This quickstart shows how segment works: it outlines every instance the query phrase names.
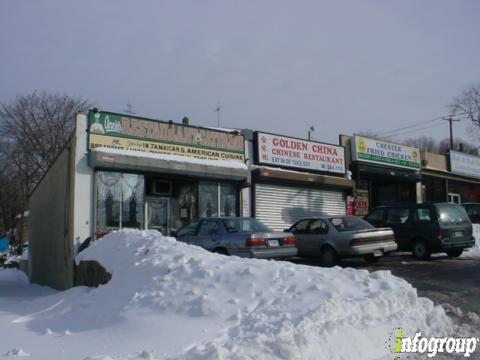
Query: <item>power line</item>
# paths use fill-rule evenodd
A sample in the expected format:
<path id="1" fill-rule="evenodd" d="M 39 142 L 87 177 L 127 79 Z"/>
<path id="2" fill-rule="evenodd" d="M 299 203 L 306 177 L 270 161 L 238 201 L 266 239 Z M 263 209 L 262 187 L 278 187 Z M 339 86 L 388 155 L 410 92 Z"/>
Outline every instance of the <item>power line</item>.
<path id="1" fill-rule="evenodd" d="M 377 136 L 388 136 L 386 137 L 396 136 L 400 134 L 395 134 L 396 132 L 412 128 L 415 128 L 422 125 L 433 122 L 443 120 L 447 117 L 467 115 L 471 113 L 465 112 L 461 112 L 463 113 L 450 114 L 446 116 L 441 116 L 417 123 L 399 128 L 387 131 L 380 133 L 377 134 Z M 479 111 L 474 111 L 477 112 Z M 415 131 L 417 130 L 412 130 Z"/>
<path id="2" fill-rule="evenodd" d="M 445 118 L 442 116 L 440 117 L 434 118 L 429 120 L 414 124 L 399 128 L 393 130 L 387 131 L 380 133 L 376 134 L 379 136 L 385 136 L 383 135 L 390 136 L 394 136 L 392 135 L 387 135 L 387 134 L 396 132 L 419 126 L 436 121 L 442 120 Z"/>
<path id="3" fill-rule="evenodd" d="M 429 126 L 422 128 L 417 129 L 409 130 L 402 132 L 401 132 L 397 134 L 389 135 L 386 137 L 395 137 L 406 134 L 414 132 L 422 131 L 428 129 L 445 125 L 445 123 L 441 123 L 437 124 Z"/>

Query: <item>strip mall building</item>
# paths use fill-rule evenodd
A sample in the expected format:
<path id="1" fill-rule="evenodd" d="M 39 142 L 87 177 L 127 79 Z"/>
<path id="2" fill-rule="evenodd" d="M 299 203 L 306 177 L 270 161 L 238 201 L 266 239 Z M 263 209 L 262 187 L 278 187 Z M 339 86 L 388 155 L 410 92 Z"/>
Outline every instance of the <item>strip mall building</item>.
<path id="1" fill-rule="evenodd" d="M 109 231 L 125 228 L 156 229 L 166 234 L 195 219 L 222 216 L 253 216 L 277 231 L 287 228 L 301 218 L 327 214 L 341 215 L 347 213 L 363 215 L 375 206 L 395 202 L 450 201 L 480 201 L 480 157 L 451 152 L 449 159 L 441 155 L 420 153 L 418 149 L 360 136 L 341 136 L 338 145 L 249 130 L 231 131 L 192 126 L 187 121 L 182 124 L 98 111 L 91 111 L 87 114 L 77 114 L 74 133 L 61 153 L 35 189 L 30 199 L 29 234 L 29 276 L 31 281 L 59 289 L 75 286 L 75 255 L 80 244 L 88 238 L 94 239 Z"/>

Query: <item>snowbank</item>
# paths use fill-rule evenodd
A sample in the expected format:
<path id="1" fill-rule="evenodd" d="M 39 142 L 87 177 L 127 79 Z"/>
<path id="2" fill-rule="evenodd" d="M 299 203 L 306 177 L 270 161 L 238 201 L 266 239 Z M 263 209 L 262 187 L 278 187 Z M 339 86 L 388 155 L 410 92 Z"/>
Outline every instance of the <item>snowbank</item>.
<path id="1" fill-rule="evenodd" d="M 317 268 L 289 263 L 221 256 L 162 236 L 156 231 L 125 230 L 108 235 L 80 254 L 76 260 L 97 260 L 112 273 L 112 281 L 96 289 L 76 288 L 40 299 L 29 306 L 29 312 L 11 317 L 8 326 L 0 324 L 0 335 L 4 341 L 0 345 L 0 355 L 20 350 L 37 359 L 62 358 L 61 354 L 68 354 L 70 359 L 151 359 L 155 358 L 182 359 L 343 359 L 348 358 L 365 359 L 392 358 L 386 343 L 393 329 L 401 327 L 408 333 L 419 331 L 426 335 L 440 336 L 452 333 L 452 324 L 441 307 L 424 298 L 419 298 L 411 285 L 385 271 L 369 273 L 365 270 Z M 22 333 L 23 344 L 8 339 L 10 335 L 23 326 L 30 331 Z M 32 332 L 38 336 L 29 340 Z"/>
<path id="2" fill-rule="evenodd" d="M 476 240 L 475 245 L 471 248 L 464 252 L 461 256 L 461 257 L 466 258 L 473 258 L 480 259 L 480 224 L 473 224 L 473 234 Z"/>

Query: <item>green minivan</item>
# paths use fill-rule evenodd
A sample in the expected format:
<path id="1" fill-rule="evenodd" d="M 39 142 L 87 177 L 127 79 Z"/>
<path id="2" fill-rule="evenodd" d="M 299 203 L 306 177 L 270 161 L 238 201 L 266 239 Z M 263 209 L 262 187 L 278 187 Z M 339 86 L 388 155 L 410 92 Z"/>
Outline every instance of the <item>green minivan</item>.
<path id="1" fill-rule="evenodd" d="M 432 253 L 446 252 L 449 257 L 457 257 L 461 255 L 464 249 L 471 247 L 475 244 L 475 239 L 472 235 L 472 224 L 464 208 L 460 205 L 449 203 L 427 203 L 423 204 L 398 204 L 381 206 L 373 209 L 364 219 L 376 227 L 391 227 L 394 232 L 399 251 L 412 251 L 416 258 L 424 260 L 428 259 Z"/>

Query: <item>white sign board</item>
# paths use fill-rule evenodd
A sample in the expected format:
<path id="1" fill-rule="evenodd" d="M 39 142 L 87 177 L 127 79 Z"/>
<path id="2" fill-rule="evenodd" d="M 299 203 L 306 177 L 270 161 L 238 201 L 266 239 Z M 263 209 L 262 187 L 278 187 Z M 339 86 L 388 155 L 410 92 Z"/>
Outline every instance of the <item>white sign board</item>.
<path id="1" fill-rule="evenodd" d="M 352 154 L 353 160 L 395 167 L 405 168 L 415 170 L 420 170 L 420 166 L 421 162 L 419 149 L 375 139 L 367 138 L 355 135 L 354 140 L 352 143 Z"/>
<path id="2" fill-rule="evenodd" d="M 315 171 L 329 172 L 340 174 L 345 174 L 345 156 L 343 147 L 339 146 L 322 143 L 259 132 L 257 139 L 258 163 L 261 164 L 283 167 L 297 168 Z"/>
<path id="3" fill-rule="evenodd" d="M 480 177 L 480 157 L 478 156 L 462 153 L 454 151 L 450 151 L 450 172 L 470 176 L 476 177 Z"/>

